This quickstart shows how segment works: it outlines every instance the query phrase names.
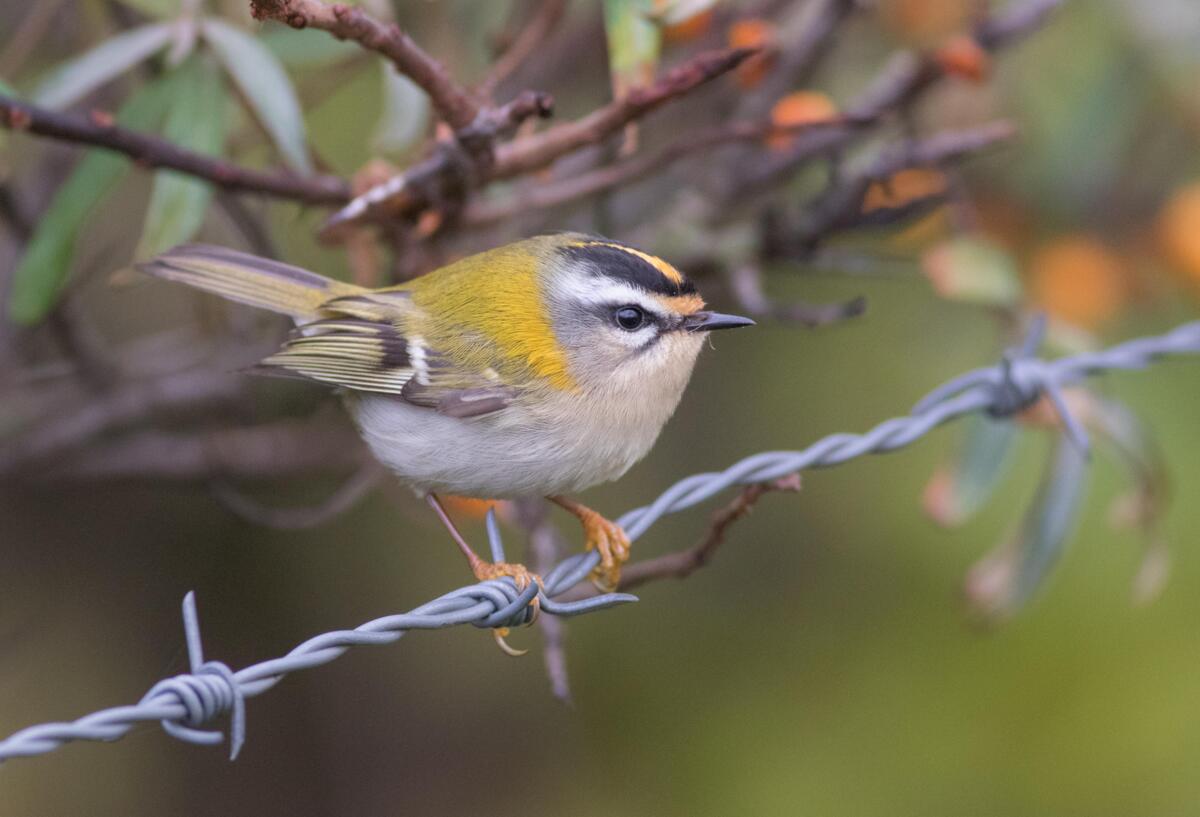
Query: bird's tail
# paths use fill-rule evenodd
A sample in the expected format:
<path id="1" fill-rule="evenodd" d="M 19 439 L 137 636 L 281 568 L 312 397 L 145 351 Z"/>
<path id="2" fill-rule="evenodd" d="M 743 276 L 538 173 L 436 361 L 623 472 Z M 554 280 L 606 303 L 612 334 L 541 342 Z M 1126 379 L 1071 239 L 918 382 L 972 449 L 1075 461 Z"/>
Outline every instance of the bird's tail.
<path id="1" fill-rule="evenodd" d="M 363 288 L 333 280 L 304 269 L 257 256 L 211 245 L 188 244 L 178 246 L 138 266 L 139 270 L 156 277 L 184 283 L 238 302 L 292 316 L 300 323 L 320 317 L 320 307 L 330 299 L 361 293 Z"/>

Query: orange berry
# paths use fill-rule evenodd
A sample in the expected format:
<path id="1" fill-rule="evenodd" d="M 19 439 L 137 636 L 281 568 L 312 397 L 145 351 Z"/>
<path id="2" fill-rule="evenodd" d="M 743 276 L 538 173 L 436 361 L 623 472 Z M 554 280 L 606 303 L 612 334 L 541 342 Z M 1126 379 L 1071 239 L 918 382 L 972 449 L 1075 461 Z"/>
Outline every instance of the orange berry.
<path id="1" fill-rule="evenodd" d="M 1125 299 L 1128 291 L 1123 265 L 1115 254 L 1094 238 L 1082 235 L 1061 237 L 1038 249 L 1030 261 L 1029 270 L 1030 295 L 1033 301 L 1052 315 L 1081 328 L 1092 328 L 1117 314 Z"/>
<path id="2" fill-rule="evenodd" d="M 727 33 L 727 43 L 732 48 L 756 48 L 763 49 L 762 53 L 757 54 L 744 61 L 735 71 L 735 76 L 739 84 L 744 88 L 751 88 L 760 84 L 770 69 L 774 56 L 769 52 L 775 41 L 776 29 L 773 24 L 760 18 L 746 18 L 732 23 Z"/>
<path id="3" fill-rule="evenodd" d="M 961 31 L 969 25 L 976 0 L 881 0 L 879 10 L 885 25 L 903 40 L 917 46 L 928 47 L 957 31 Z"/>
<path id="4" fill-rule="evenodd" d="M 689 42 L 702 37 L 710 31 L 715 16 L 713 9 L 708 9 L 676 23 L 662 27 L 662 34 L 665 43 L 672 44 Z"/>
<path id="5" fill-rule="evenodd" d="M 1170 262 L 1194 281 L 1200 285 L 1200 182 L 1194 182 L 1175 192 L 1163 208 L 1158 219 L 1158 228 L 1161 244 Z"/>
<path id="6" fill-rule="evenodd" d="M 863 200 L 862 211 L 866 212 L 883 207 L 898 207 L 914 200 L 943 192 L 946 188 L 946 180 L 942 172 L 929 168 L 909 168 L 900 171 L 883 181 L 872 183 Z"/>
<path id="7" fill-rule="evenodd" d="M 786 129 L 830 120 L 838 116 L 838 109 L 831 99 L 823 93 L 808 91 L 799 91 L 788 94 L 777 101 L 771 110 L 770 119 L 773 125 Z M 787 132 L 770 133 L 766 138 L 767 145 L 773 150 L 785 150 L 795 141 L 795 135 Z"/>
<path id="8" fill-rule="evenodd" d="M 946 74 L 963 78 L 975 83 L 983 83 L 990 69 L 990 58 L 988 54 L 973 37 L 963 34 L 953 37 L 934 52 L 933 58 Z"/>

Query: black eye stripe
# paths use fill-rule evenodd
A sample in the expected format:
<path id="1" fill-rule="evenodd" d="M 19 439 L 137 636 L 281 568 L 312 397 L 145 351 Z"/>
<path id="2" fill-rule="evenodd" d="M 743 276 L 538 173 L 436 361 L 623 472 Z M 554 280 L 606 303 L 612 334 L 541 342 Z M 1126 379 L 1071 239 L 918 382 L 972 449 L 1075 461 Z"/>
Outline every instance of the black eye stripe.
<path id="1" fill-rule="evenodd" d="M 647 292 L 672 297 L 696 293 L 695 285 L 689 280 L 684 278 L 677 282 L 670 279 L 653 265 L 637 255 L 615 246 L 599 243 L 565 246 L 559 251 L 573 260 L 587 262 L 594 274 L 633 285 Z"/>

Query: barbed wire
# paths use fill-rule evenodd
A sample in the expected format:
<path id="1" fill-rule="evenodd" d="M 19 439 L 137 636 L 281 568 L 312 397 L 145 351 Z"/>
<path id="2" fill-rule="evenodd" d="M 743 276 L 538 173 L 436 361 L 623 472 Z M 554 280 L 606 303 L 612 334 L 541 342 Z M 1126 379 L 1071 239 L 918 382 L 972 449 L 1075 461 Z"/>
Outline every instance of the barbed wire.
<path id="1" fill-rule="evenodd" d="M 569 556 L 543 577 L 543 588 L 533 583 L 520 592 L 511 579 L 491 580 L 452 591 L 406 613 L 374 619 L 355 628 L 321 634 L 302 643 L 283 656 L 234 671 L 222 662 L 204 660 L 194 594 L 189 592 L 182 603 L 190 672 L 156 682 L 137 704 L 101 710 L 74 721 L 41 724 L 21 730 L 0 742 L 0 760 L 44 754 L 76 740 L 114 741 L 141 723 L 158 721 L 171 736 L 196 744 L 220 744 L 226 736 L 202 727 L 221 716 L 229 715 L 230 758 L 236 757 L 246 737 L 245 700 L 268 691 L 290 673 L 330 663 L 352 647 L 394 643 L 410 630 L 442 628 L 467 624 L 486 629 L 530 624 L 538 609 L 551 615 L 574 616 L 637 600 L 631 594 L 611 593 L 571 602 L 557 602 L 553 599 L 584 581 L 600 559 L 596 552 Z M 983 412 L 997 418 L 1009 418 L 1046 395 L 1071 438 L 1086 451 L 1087 435 L 1069 410 L 1061 389 L 1104 371 L 1140 369 L 1164 356 L 1200 352 L 1200 321 L 1184 324 L 1163 335 L 1135 339 L 1104 350 L 1044 361 L 1034 356 L 1046 331 L 1044 319 L 1036 319 L 1023 345 L 1006 353 L 999 365 L 981 368 L 946 382 L 917 403 L 909 415 L 888 419 L 863 434 L 831 434 L 801 451 L 770 451 L 744 458 L 722 471 L 692 475 L 670 486 L 651 504 L 629 511 L 618 520 L 632 540 L 641 537 L 659 518 L 691 507 L 730 487 L 766 482 L 808 468 L 832 466 L 868 454 L 890 452 L 909 445 L 943 423 L 971 413 Z M 494 561 L 505 561 L 504 548 L 494 513 L 487 516 L 488 537 Z"/>

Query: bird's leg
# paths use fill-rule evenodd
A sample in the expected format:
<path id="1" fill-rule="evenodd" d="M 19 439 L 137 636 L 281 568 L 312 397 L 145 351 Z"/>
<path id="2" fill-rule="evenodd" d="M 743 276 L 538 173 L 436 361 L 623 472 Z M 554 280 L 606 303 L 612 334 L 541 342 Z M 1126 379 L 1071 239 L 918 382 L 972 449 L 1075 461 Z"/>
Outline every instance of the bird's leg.
<path id="1" fill-rule="evenodd" d="M 500 578 L 506 576 L 511 577 L 516 585 L 518 592 L 525 591 L 531 582 L 536 582 L 539 586 L 543 585 L 541 578 L 521 564 L 502 562 L 488 562 L 477 555 L 459 531 L 434 493 L 427 493 L 426 499 L 466 558 L 475 577 L 480 581 Z M 511 656 L 522 656 L 527 651 L 512 649 L 504 639 L 510 633 L 507 627 L 492 629 L 494 638 L 502 651 Z M 529 620 L 530 625 L 535 620 L 540 606 L 539 598 L 535 596 L 532 601 L 533 617 Z"/>
<path id="2" fill-rule="evenodd" d="M 427 493 L 426 499 L 450 534 L 467 560 L 470 568 L 477 579 L 483 581 L 507 576 L 513 579 L 519 591 L 524 591 L 533 580 L 542 585 L 540 576 L 527 569 L 523 564 L 502 562 L 489 562 L 479 557 L 465 540 L 435 494 Z M 535 597 L 534 605 L 538 604 Z"/>
<path id="3" fill-rule="evenodd" d="M 597 549 L 602 559 L 590 576 L 594 585 L 603 592 L 611 592 L 617 589 L 620 578 L 621 566 L 629 559 L 630 541 L 621 527 L 595 511 L 565 496 L 549 496 L 548 499 L 577 517 L 583 526 L 586 550 Z"/>

